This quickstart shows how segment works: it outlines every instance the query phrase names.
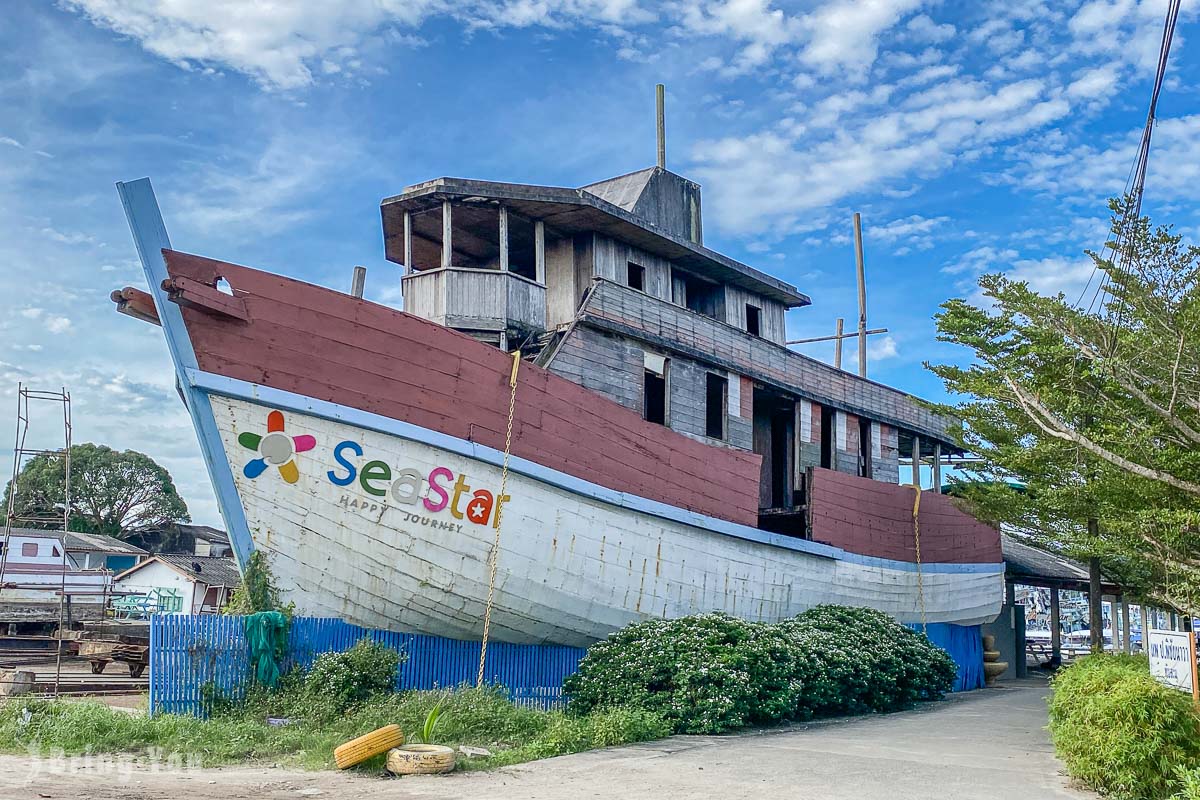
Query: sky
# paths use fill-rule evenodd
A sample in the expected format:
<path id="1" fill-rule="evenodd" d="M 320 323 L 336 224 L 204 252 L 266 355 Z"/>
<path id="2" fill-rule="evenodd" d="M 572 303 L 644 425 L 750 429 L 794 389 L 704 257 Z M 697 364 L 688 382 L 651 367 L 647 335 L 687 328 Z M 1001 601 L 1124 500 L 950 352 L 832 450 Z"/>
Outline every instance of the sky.
<path id="1" fill-rule="evenodd" d="M 71 390 L 75 439 L 145 452 L 170 470 L 197 523 L 221 524 L 160 330 L 115 313 L 108 293 L 124 286 L 146 287 L 113 183 L 151 176 L 175 248 L 346 289 L 356 263 L 368 267 L 367 298 L 400 307 L 399 267 L 384 260 L 378 202 L 410 185 L 443 175 L 575 187 L 654 164 L 654 84 L 667 84 L 667 167 L 703 184 L 705 245 L 797 285 L 814 305 L 787 313 L 790 338 L 831 334 L 837 317 L 857 319 L 851 214 L 863 214 L 870 327 L 888 327 L 869 347 L 871 377 L 933 400 L 947 397 L 922 362 L 964 361 L 968 354 L 935 340 L 937 306 L 951 297 L 977 297 L 977 275 L 1002 270 L 1041 291 L 1078 298 L 1093 270 L 1084 251 L 1104 245 L 1108 198 L 1123 192 L 1146 115 L 1167 0 L 1009 0 L 999 3 L 905 0 L 702 0 L 691 2 L 629 0 L 313 0 L 252 4 L 235 0 L 5 0 L 0 26 L 0 297 L 0 437 L 12 436 L 17 383 Z M 1190 50 L 1200 2 L 1185 0 L 1155 129 L 1143 211 L 1196 240 L 1200 222 L 1200 56 Z M 801 351 L 832 361 L 832 346 L 812 344 Z M 852 341 L 845 362 L 857 364 Z"/>

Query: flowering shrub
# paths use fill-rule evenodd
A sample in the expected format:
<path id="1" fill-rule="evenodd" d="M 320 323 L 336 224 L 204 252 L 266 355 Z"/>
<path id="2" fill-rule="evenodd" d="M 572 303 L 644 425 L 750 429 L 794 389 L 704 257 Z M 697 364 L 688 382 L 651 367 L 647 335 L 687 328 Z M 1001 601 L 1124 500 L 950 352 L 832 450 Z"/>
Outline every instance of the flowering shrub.
<path id="1" fill-rule="evenodd" d="M 324 653 L 317 657 L 308 673 L 304 677 L 304 695 L 311 701 L 317 702 L 329 712 L 343 712 L 377 695 L 389 694 L 395 691 L 398 668 L 407 656 L 394 649 L 364 637 L 346 651 Z"/>
<path id="2" fill-rule="evenodd" d="M 956 669 L 951 658 L 921 635 L 872 610 L 822 606 L 780 624 L 753 623 L 718 613 L 634 624 L 589 647 L 578 671 L 563 684 L 573 712 L 585 713 L 597 708 L 622 707 L 641 709 L 659 714 L 681 733 L 718 733 L 747 725 L 830 714 L 901 709 L 919 700 L 937 699 L 953 685 Z"/>
<path id="3" fill-rule="evenodd" d="M 867 608 L 821 605 L 779 624 L 801 651 L 812 654 L 813 670 L 804 676 L 807 686 L 799 716 L 891 711 L 906 708 L 919 701 L 939 699 L 953 687 L 957 671 L 955 663 L 945 651 L 933 645 L 923 634 L 898 623 L 882 612 Z"/>

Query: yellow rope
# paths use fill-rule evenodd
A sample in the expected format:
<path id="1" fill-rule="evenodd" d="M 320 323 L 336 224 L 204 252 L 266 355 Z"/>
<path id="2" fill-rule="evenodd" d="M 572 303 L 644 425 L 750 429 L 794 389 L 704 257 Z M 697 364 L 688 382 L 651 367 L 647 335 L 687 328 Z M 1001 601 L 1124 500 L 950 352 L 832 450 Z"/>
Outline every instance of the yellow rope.
<path id="1" fill-rule="evenodd" d="M 912 516 L 914 533 L 917 574 L 917 591 L 923 632 L 927 634 L 926 604 L 925 600 L 923 578 L 923 571 L 921 555 L 919 517 L 919 513 L 922 490 L 919 485 L 911 485 L 915 492 Z"/>
<path id="2" fill-rule="evenodd" d="M 489 581 L 477 678 L 477 687 L 482 687 L 484 683 L 486 656 L 489 638 L 491 617 L 493 605 L 501 532 L 501 527 L 509 466 L 518 372 L 521 356 L 520 349 L 512 353 L 513 359 L 509 381 L 510 385 L 510 396 L 500 488 L 496 502 L 495 533 L 489 559 Z"/>

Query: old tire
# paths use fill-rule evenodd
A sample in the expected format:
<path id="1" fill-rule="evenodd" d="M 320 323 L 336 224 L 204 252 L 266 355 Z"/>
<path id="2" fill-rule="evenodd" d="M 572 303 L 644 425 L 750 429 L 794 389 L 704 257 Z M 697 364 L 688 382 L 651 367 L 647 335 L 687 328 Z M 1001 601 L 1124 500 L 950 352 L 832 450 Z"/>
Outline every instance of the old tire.
<path id="1" fill-rule="evenodd" d="M 337 747 L 334 751 L 335 765 L 340 769 L 346 769 L 403 744 L 405 736 L 398 725 L 389 725 L 349 741 Z"/>
<path id="2" fill-rule="evenodd" d="M 454 769 L 456 762 L 456 754 L 452 748 L 439 745 L 415 744 L 391 749 L 388 753 L 386 767 L 389 772 L 396 775 L 448 773 Z"/>

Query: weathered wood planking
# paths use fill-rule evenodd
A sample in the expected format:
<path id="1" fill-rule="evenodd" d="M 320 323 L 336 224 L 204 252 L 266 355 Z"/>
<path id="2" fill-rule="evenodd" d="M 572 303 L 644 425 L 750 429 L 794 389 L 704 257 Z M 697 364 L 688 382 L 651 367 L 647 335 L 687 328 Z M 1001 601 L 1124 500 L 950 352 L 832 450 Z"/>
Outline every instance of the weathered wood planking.
<path id="1" fill-rule="evenodd" d="M 811 533 L 814 540 L 866 555 L 906 561 L 916 561 L 916 545 L 912 514 L 915 489 L 908 486 L 893 485 L 816 467 L 810 483 Z M 926 562 L 995 563 L 1002 560 L 1000 532 L 957 508 L 951 498 L 936 492 L 922 492 L 919 512 L 922 560 Z"/>
<path id="2" fill-rule="evenodd" d="M 948 428 L 957 422 L 930 411 L 915 398 L 894 388 L 861 378 L 714 319 L 668 303 L 662 303 L 611 281 L 599 281 L 581 312 L 582 325 L 649 343 L 664 342 L 677 353 L 781 388 L 795 394 L 876 421 L 949 442 Z"/>
<path id="3" fill-rule="evenodd" d="M 637 619 L 720 610 L 751 619 L 778 620 L 823 602 L 873 606 L 908 622 L 918 621 L 915 571 L 900 564 L 891 568 L 778 547 L 639 513 L 514 473 L 509 478 L 491 634 L 501 641 L 585 644 Z M 275 575 L 302 614 L 340 617 L 364 626 L 468 638 L 480 635 L 487 589 L 487 558 L 494 531 L 490 525 L 455 519 L 445 510 L 436 512 L 365 494 L 360 484 L 334 485 L 328 473 L 343 474 L 333 452 L 342 440 L 359 443 L 365 455 L 353 461 L 359 468 L 369 458 L 424 474 L 443 466 L 476 488 L 497 489 L 501 477 L 499 468 L 431 445 L 292 412 L 285 415 L 285 433 L 315 437 L 315 447 L 295 456 L 300 478 L 290 485 L 273 468 L 251 480 L 239 468 L 255 454 L 238 443 L 239 432 L 262 433 L 270 407 L 216 396 L 212 405 L 256 546 L 267 553 Z M 1002 599 L 1001 564 L 992 570 L 931 572 L 923 576 L 929 620 L 973 624 L 993 617 Z"/>
<path id="4" fill-rule="evenodd" d="M 243 324 L 184 307 L 183 315 L 202 370 L 365 410 L 499 449 L 504 447 L 511 356 L 437 324 L 333 291 L 251 269 L 173 251 L 165 251 L 169 273 L 211 284 L 223 276 L 246 306 L 250 321 Z M 730 449 L 713 448 L 642 419 L 639 413 L 612 402 L 576 384 L 527 363 L 521 367 L 513 442 L 514 454 L 604 486 L 742 524 L 756 521 L 758 456 Z"/>
<path id="5" fill-rule="evenodd" d="M 512 327 L 525 330 L 544 330 L 546 322 L 546 291 L 545 287 L 513 273 L 494 270 L 453 267 L 416 272 L 402 278 L 406 311 L 439 324 L 453 327 L 500 331 Z"/>

